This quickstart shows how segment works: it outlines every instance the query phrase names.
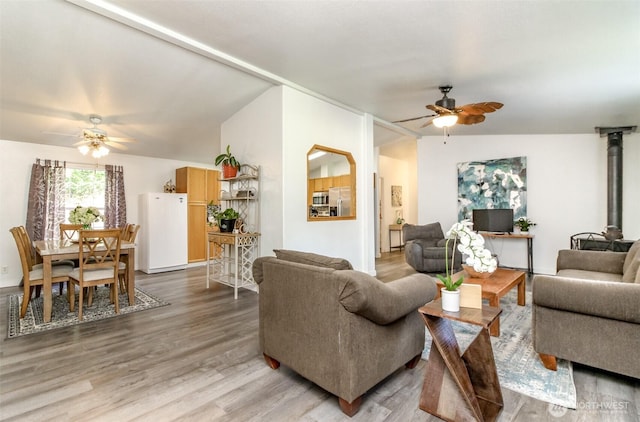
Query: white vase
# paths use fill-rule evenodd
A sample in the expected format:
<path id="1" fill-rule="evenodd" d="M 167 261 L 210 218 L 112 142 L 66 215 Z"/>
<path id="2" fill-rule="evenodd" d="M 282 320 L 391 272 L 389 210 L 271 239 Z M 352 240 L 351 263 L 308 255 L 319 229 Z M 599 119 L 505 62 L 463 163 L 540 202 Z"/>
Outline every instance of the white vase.
<path id="1" fill-rule="evenodd" d="M 444 311 L 455 312 L 459 312 L 460 308 L 460 290 L 450 291 L 445 288 L 441 288 L 442 308 Z"/>

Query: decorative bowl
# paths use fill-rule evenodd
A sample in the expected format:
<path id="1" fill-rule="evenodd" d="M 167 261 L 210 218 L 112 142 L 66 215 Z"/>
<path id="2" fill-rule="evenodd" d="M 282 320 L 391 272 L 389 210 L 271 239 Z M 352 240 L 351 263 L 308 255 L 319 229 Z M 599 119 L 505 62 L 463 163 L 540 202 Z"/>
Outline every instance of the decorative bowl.
<path id="1" fill-rule="evenodd" d="M 462 266 L 465 272 L 472 278 L 476 278 L 485 279 L 490 277 L 495 271 L 493 272 L 478 272 L 474 270 L 473 266 L 465 265 L 467 264 L 462 264 Z"/>

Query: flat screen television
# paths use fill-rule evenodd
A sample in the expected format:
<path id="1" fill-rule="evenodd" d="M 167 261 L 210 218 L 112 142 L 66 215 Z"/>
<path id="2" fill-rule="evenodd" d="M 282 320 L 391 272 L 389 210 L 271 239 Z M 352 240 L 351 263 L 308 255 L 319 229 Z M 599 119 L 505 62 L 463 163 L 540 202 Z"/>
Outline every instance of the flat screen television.
<path id="1" fill-rule="evenodd" d="M 512 209 L 473 209 L 473 229 L 476 231 L 496 232 L 505 233 L 509 233 L 513 232 L 514 224 L 514 214 Z"/>

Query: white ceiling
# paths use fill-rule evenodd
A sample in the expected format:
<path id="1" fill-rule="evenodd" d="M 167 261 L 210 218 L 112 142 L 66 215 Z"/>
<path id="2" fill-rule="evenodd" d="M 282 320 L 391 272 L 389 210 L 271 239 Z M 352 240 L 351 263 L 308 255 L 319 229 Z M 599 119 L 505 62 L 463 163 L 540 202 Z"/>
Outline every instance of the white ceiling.
<path id="1" fill-rule="evenodd" d="M 106 131 L 112 136 L 136 138 L 127 151 L 132 154 L 210 163 L 220 149 L 220 124 L 272 85 L 285 84 L 358 111 L 372 113 L 376 119 L 376 145 L 401 137 L 404 132 L 387 122 L 428 114 L 424 106 L 440 99 L 439 85 L 452 84 L 457 105 L 486 101 L 500 101 L 506 105 L 479 125 L 454 127 L 451 132 L 458 135 L 497 134 L 594 133 L 594 126 L 627 126 L 640 124 L 640 1 L 426 1 L 141 1 L 117 0 L 109 2 L 77 0 L 16 1 L 0 0 L 0 139 L 69 146 L 75 139 L 49 132 L 72 134 L 89 125 L 88 114 L 102 114 Z M 432 125 L 420 130 L 421 120 L 403 126 L 424 135 L 440 134 Z"/>

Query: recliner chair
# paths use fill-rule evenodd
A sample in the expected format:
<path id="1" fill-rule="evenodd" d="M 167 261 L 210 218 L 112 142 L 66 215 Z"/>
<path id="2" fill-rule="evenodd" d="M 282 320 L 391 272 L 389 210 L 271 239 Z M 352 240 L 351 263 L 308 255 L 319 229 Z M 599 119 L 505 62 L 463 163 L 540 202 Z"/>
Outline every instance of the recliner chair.
<path id="1" fill-rule="evenodd" d="M 440 222 L 423 225 L 404 224 L 402 228 L 403 236 L 405 243 L 405 254 L 406 262 L 418 272 L 429 273 L 445 273 L 447 264 L 445 257 L 445 249 L 446 241 Z M 453 240 L 449 244 L 448 258 L 450 263 L 452 255 L 454 258 L 454 270 L 461 270 L 462 258 L 458 250 L 453 251 Z"/>

